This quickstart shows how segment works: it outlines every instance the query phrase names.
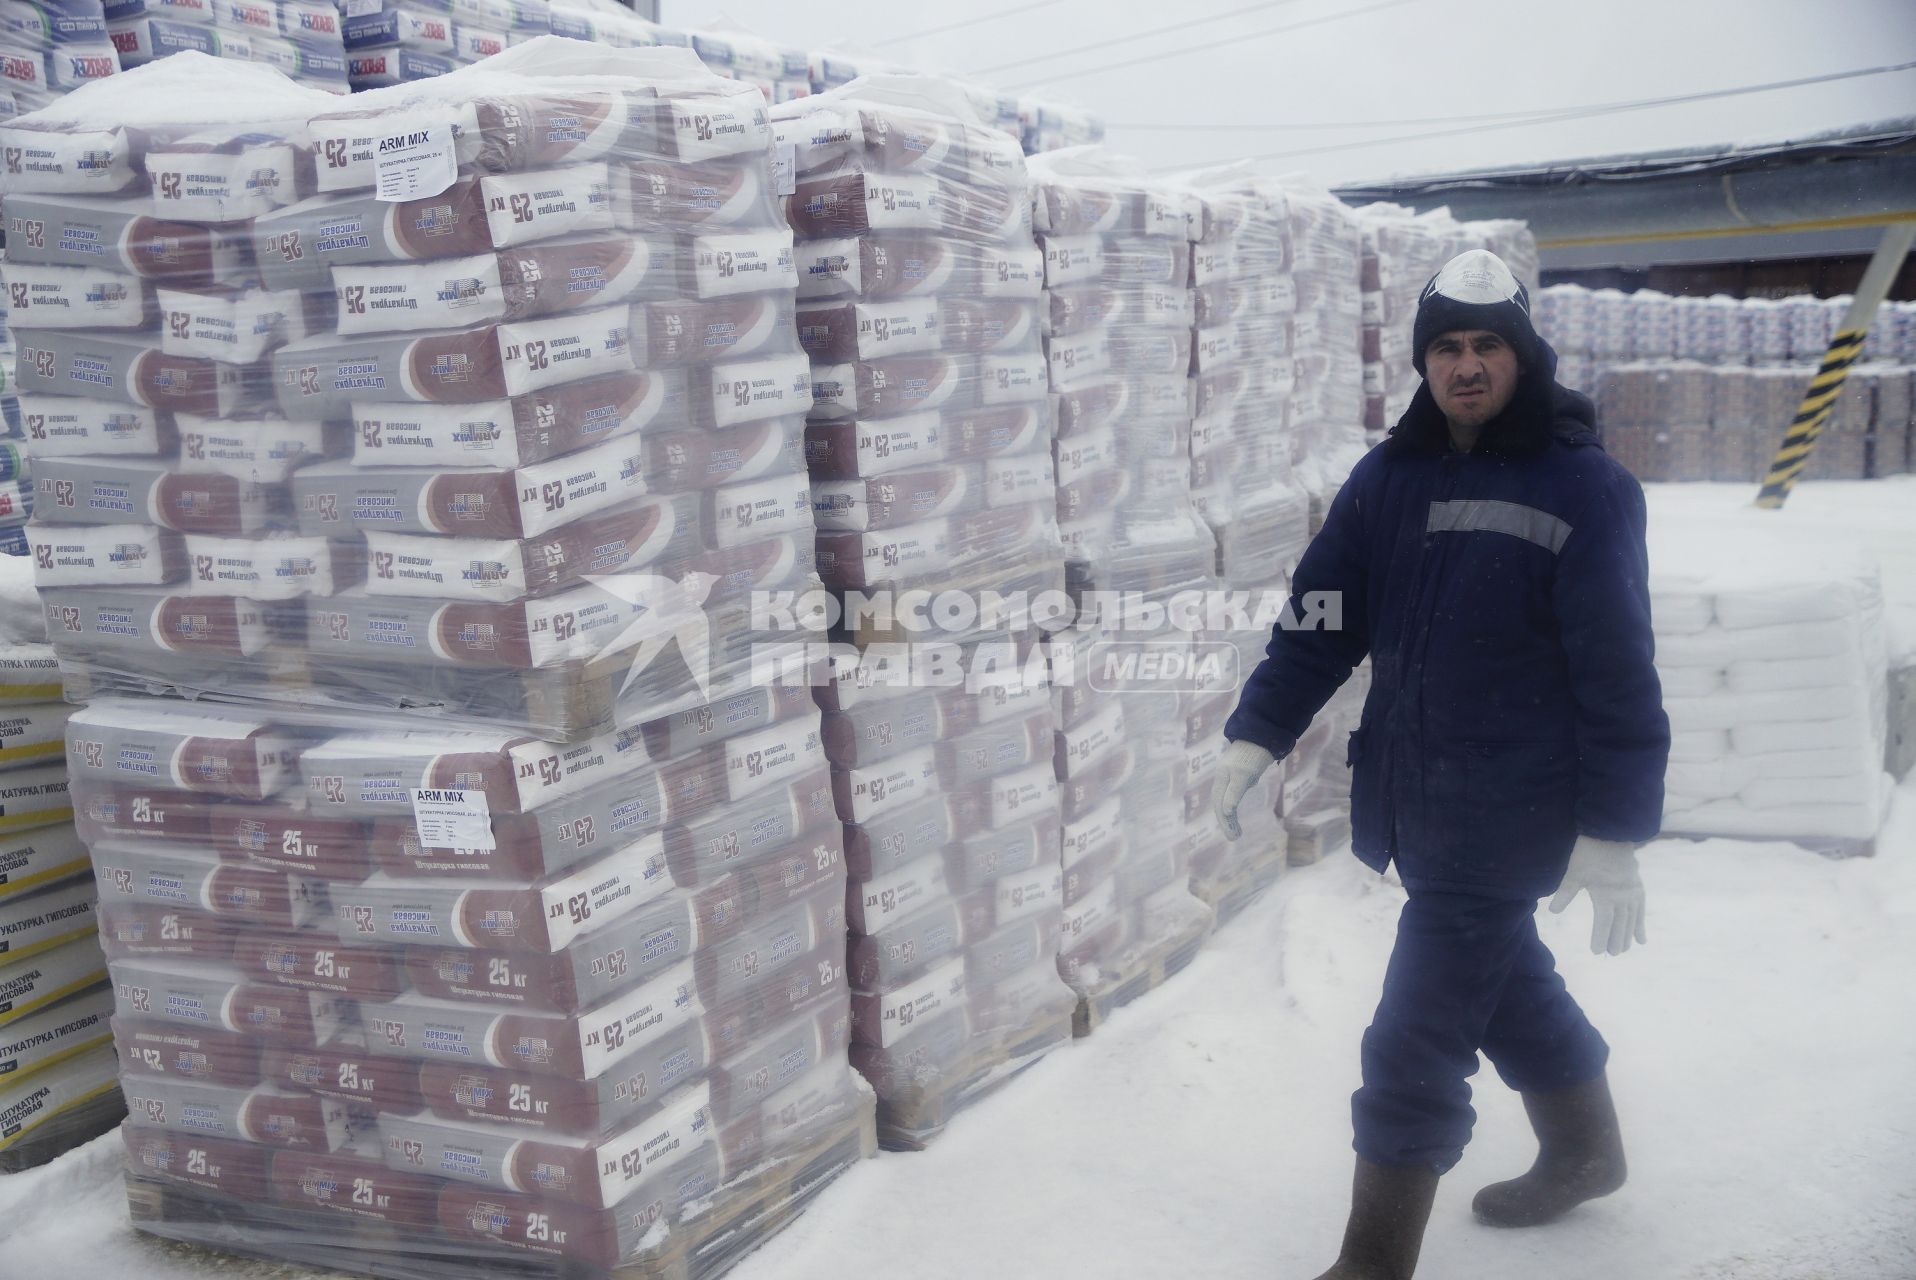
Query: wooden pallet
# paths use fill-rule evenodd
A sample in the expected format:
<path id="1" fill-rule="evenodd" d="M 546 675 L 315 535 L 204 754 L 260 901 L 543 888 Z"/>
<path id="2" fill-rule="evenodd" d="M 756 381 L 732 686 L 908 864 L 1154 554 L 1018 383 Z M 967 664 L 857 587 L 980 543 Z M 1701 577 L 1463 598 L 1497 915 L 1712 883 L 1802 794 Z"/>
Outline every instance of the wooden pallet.
<path id="1" fill-rule="evenodd" d="M 800 1148 L 725 1186 L 711 1210 L 674 1228 L 661 1246 L 610 1271 L 575 1261 L 437 1239 L 415 1230 L 273 1205 L 245 1205 L 187 1184 L 127 1173 L 129 1216 L 135 1228 L 190 1254 L 209 1249 L 339 1274 L 362 1274 L 397 1280 L 484 1275 L 490 1280 L 715 1280 L 792 1223 L 839 1173 L 878 1151 L 874 1098 L 862 1089 L 852 1113 Z"/>
<path id="2" fill-rule="evenodd" d="M 1739 836 L 1727 837 L 1741 841 L 1758 841 L 1768 843 L 1791 844 L 1822 857 L 1833 860 L 1876 857 L 1878 849 L 1878 837 L 1865 838 L 1826 836 L 1793 836 L 1778 834 L 1758 837 Z M 1678 831 L 1661 833 L 1657 839 L 1684 840 L 1698 843 L 1712 839 L 1724 838 L 1705 833 Z"/>
<path id="3" fill-rule="evenodd" d="M 1041 1059 L 1048 1052 L 1067 1043 L 1072 1035 L 1072 1013 L 1044 1012 L 1009 1034 L 993 1035 L 979 1042 L 962 1065 L 935 1083 L 929 1083 L 880 1098 L 878 1109 L 878 1142 L 883 1149 L 897 1151 L 923 1151 L 942 1134 L 954 1115 L 965 1107 L 993 1093 Z"/>
<path id="4" fill-rule="evenodd" d="M 1081 1038 L 1093 1034 L 1117 1009 L 1162 986 L 1189 965 L 1211 931 L 1211 920 L 1208 913 L 1190 927 L 1138 956 L 1095 991 L 1081 994 L 1073 1021 L 1073 1034 Z"/>
<path id="5" fill-rule="evenodd" d="M 1285 829 L 1287 837 L 1286 856 L 1290 866 L 1309 865 L 1322 860 L 1341 848 L 1348 847 L 1351 836 L 1349 808 L 1332 806 L 1285 818 Z"/>
<path id="6" fill-rule="evenodd" d="M 788 1155 L 740 1186 L 728 1187 L 723 1205 L 671 1234 L 662 1250 L 624 1265 L 612 1273 L 612 1280 L 715 1280 L 736 1266 L 743 1258 L 796 1220 L 834 1178 L 857 1162 L 877 1154 L 878 1142 L 874 1098 L 862 1091 L 854 1114 L 799 1151 Z"/>
<path id="7" fill-rule="evenodd" d="M 1220 928 L 1234 919 L 1276 882 L 1287 865 L 1287 848 L 1279 846 L 1235 866 L 1225 874 L 1203 883 L 1193 880 L 1191 892 L 1213 909 L 1213 929 Z"/>

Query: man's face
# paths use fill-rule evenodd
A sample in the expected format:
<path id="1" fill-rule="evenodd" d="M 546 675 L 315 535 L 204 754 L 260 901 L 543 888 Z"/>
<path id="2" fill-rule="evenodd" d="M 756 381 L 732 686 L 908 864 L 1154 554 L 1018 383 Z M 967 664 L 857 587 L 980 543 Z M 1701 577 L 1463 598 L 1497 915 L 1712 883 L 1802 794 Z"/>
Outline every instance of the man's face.
<path id="1" fill-rule="evenodd" d="M 1466 427 L 1480 427 L 1507 407 L 1515 391 L 1520 371 L 1515 351 L 1501 336 L 1489 331 L 1450 331 L 1433 338 L 1425 354 L 1427 382 L 1440 409 L 1451 423 Z"/>

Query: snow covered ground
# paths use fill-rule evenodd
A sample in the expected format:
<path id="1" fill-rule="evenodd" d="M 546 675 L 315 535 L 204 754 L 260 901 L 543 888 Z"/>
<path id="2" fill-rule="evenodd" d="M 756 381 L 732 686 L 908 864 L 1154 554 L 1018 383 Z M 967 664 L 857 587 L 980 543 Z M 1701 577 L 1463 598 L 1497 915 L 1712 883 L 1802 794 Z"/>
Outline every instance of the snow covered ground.
<path id="1" fill-rule="evenodd" d="M 1783 845 L 1660 842 L 1644 851 L 1651 945 L 1615 959 L 1589 955 L 1587 903 L 1541 923 L 1571 988 L 1613 1045 L 1611 1074 L 1632 1162 L 1629 1186 L 1550 1229 L 1510 1233 L 1475 1226 L 1468 1211 L 1476 1187 L 1526 1168 L 1532 1151 L 1519 1101 L 1488 1071 L 1477 1076 L 1479 1130 L 1461 1165 L 1442 1183 L 1419 1275 L 1486 1280 L 1903 1280 L 1916 1275 L 1916 1010 L 1906 977 L 1916 959 L 1916 786 L 1899 793 L 1890 851 L 1872 862 L 1832 863 Z M 923 1156 L 887 1156 L 852 1173 L 801 1222 L 736 1273 L 740 1280 L 810 1280 L 844 1274 L 896 1274 L 907 1256 L 914 1280 L 1002 1277 L 1313 1277 L 1334 1257 L 1349 1200 L 1349 1093 L 1358 1084 L 1357 1045 L 1380 983 L 1401 894 L 1347 857 L 1300 871 L 1223 932 L 1182 977 L 981 1105 Z"/>
<path id="2" fill-rule="evenodd" d="M 1876 858 L 1835 863 L 1780 843 L 1659 841 L 1644 851 L 1650 945 L 1615 959 L 1588 954 L 1588 900 L 1539 922 L 1574 992 L 1613 1045 L 1611 1072 L 1632 1164 L 1629 1186 L 1548 1229 L 1506 1234 L 1475 1226 L 1467 1208 L 1477 1186 L 1523 1169 L 1532 1151 L 1520 1104 L 1488 1070 L 1478 1076 L 1478 1136 L 1441 1188 L 1419 1275 L 1512 1280 L 1910 1280 L 1916 1262 L 1916 780 L 1899 790 Z M 1062 1049 L 963 1115 L 929 1152 L 880 1156 L 845 1175 L 801 1220 L 735 1271 L 736 1280 L 821 1280 L 902 1273 L 916 1280 L 1314 1277 L 1330 1261 L 1344 1222 L 1350 1170 L 1348 1096 L 1357 1083 L 1357 1042 L 1376 998 L 1402 893 L 1346 856 L 1294 872 L 1228 928 L 1173 983 L 1122 1011 L 1094 1037 Z M 115 1142 L 106 1138 L 41 1170 L 0 1179 L 0 1277 L 305 1277 L 313 1272 L 219 1259 L 146 1241 L 126 1226 Z M 1713 537 L 1760 556 L 1771 539 L 1877 551 L 1901 648 L 1916 642 L 1916 481 L 1803 486 L 1784 513 L 1748 512 L 1749 486 L 1662 486 L 1651 494 L 1654 549 Z"/>

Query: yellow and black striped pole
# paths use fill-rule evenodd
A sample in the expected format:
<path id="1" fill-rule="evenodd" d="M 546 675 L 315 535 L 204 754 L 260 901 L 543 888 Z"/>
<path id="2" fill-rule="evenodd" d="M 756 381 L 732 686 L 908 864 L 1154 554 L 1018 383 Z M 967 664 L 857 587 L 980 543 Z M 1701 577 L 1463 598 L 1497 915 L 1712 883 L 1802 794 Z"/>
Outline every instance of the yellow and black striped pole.
<path id="1" fill-rule="evenodd" d="M 1759 508 L 1780 509 L 1805 468 L 1820 436 L 1831 415 L 1851 367 L 1860 356 L 1869 325 L 1916 239 L 1916 221 L 1892 223 L 1871 259 L 1850 306 L 1775 455 L 1755 502 Z"/>

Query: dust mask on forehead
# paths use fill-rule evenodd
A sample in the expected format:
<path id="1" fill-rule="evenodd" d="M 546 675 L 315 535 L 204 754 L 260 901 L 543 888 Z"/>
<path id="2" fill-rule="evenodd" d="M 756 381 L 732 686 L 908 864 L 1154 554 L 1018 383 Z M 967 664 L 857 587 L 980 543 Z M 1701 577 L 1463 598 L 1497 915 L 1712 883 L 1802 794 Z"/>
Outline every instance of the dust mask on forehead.
<path id="1" fill-rule="evenodd" d="M 1533 365 L 1537 339 L 1530 316 L 1528 291 L 1501 258 L 1485 250 L 1469 250 L 1453 258 L 1431 279 L 1422 292 L 1414 324 L 1412 362 L 1420 376 L 1426 372 L 1424 355 L 1431 342 L 1442 333 L 1461 330 L 1485 330 L 1499 334 L 1509 343 L 1525 366 Z"/>

